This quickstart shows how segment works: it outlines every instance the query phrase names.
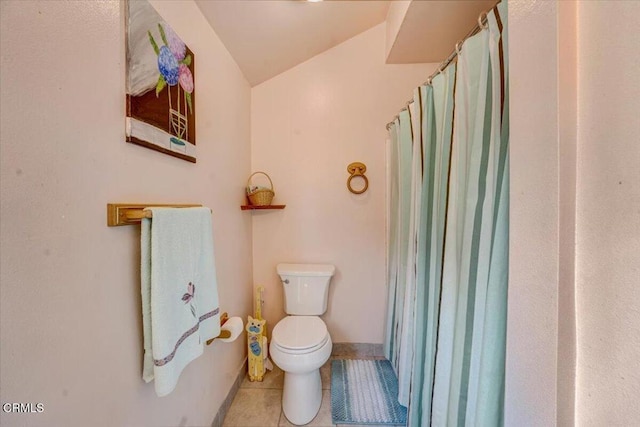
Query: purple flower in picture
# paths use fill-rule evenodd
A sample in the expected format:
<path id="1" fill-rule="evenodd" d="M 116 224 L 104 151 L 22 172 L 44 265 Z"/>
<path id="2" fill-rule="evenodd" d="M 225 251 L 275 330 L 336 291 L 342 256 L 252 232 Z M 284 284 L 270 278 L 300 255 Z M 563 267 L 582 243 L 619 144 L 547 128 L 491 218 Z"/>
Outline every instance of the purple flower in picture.
<path id="1" fill-rule="evenodd" d="M 193 103 L 192 94 L 194 90 L 194 80 L 192 72 L 188 67 L 192 65 L 192 56 L 187 53 L 186 46 L 170 27 L 164 28 L 162 24 L 158 22 L 157 27 L 164 45 L 159 47 L 150 29 L 147 32 L 149 41 L 157 57 L 158 69 L 160 73 L 156 86 L 155 92 L 157 98 L 167 85 L 169 106 L 170 126 L 175 135 L 182 139 L 187 130 L 187 110 L 193 114 Z M 177 96 L 178 102 L 174 110 L 170 87 L 179 84 Z M 183 89 L 184 107 L 184 115 L 181 110 L 180 91 L 181 87 Z M 196 315 L 192 304 L 192 313 Z"/>
<path id="2" fill-rule="evenodd" d="M 177 84 L 179 79 L 179 66 L 178 62 L 171 51 L 167 46 L 163 46 L 159 48 L 158 61 L 158 68 L 161 74 L 164 78 L 166 82 L 169 86 L 173 86 Z"/>
<path id="3" fill-rule="evenodd" d="M 181 61 L 185 58 L 186 54 L 186 45 L 173 30 L 169 25 L 162 29 L 164 29 L 167 44 L 177 61 Z"/>
<path id="4" fill-rule="evenodd" d="M 194 89 L 194 85 L 193 76 L 189 68 L 186 65 L 182 64 L 179 67 L 179 83 L 183 90 L 187 93 L 192 93 Z"/>

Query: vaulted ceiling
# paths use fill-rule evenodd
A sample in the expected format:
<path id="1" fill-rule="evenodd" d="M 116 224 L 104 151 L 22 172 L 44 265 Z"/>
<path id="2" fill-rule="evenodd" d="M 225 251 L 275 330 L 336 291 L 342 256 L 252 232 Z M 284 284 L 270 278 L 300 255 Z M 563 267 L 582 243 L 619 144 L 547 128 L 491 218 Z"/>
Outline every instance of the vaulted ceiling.
<path id="1" fill-rule="evenodd" d="M 386 63 L 411 63 L 440 62 L 452 51 L 456 43 L 476 24 L 479 13 L 487 10 L 495 4 L 495 0 L 410 0 L 396 1 L 339 0 L 316 2 L 297 0 L 195 0 L 203 14 L 240 67 L 250 84 L 254 86 L 279 74 L 319 54 L 376 25 L 386 21 L 387 32 Z"/>

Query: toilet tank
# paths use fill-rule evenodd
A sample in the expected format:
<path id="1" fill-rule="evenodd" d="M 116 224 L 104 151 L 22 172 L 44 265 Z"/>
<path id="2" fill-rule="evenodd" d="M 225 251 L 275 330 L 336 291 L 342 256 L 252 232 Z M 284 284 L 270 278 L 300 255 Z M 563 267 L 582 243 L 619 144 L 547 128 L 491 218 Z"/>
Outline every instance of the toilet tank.
<path id="1" fill-rule="evenodd" d="M 335 269 L 334 265 L 320 264 L 277 264 L 277 272 L 280 277 L 284 290 L 284 304 L 285 312 L 289 315 L 321 315 L 325 313 L 327 308 L 329 284 L 332 276 L 334 275 Z"/>

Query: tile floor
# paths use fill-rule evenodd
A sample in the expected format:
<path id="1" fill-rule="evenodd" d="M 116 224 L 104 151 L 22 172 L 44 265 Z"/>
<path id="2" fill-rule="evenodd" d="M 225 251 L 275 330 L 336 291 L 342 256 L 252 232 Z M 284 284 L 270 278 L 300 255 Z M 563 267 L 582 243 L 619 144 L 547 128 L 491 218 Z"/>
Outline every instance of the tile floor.
<path id="1" fill-rule="evenodd" d="M 284 374 L 278 367 L 274 366 L 274 370 L 266 374 L 263 382 L 250 382 L 246 376 L 243 381 L 224 420 L 223 427 L 270 427 L 293 426 L 284 415 L 281 407 L 282 391 L 284 380 Z M 336 358 L 351 358 L 347 356 L 333 356 L 321 369 L 321 376 L 323 391 L 321 408 L 317 416 L 306 426 L 315 427 L 336 427 L 332 422 L 331 411 L 331 393 L 330 389 L 331 383 L 331 361 Z M 359 427 L 353 424 L 345 425 L 338 424 L 337 427 Z M 379 359 L 379 356 L 372 356 L 364 357 L 360 356 L 359 358 Z M 377 425 L 367 425 L 367 427 L 374 427 Z"/>

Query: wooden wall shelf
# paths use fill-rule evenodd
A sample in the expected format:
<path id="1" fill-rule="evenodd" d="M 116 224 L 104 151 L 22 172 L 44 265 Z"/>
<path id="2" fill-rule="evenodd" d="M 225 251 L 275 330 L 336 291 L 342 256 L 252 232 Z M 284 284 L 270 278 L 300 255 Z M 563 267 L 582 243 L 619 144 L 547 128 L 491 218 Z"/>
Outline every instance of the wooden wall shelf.
<path id="1" fill-rule="evenodd" d="M 245 205 L 241 205 L 241 210 L 271 210 L 284 209 L 286 205 L 277 205 L 261 206 Z"/>

